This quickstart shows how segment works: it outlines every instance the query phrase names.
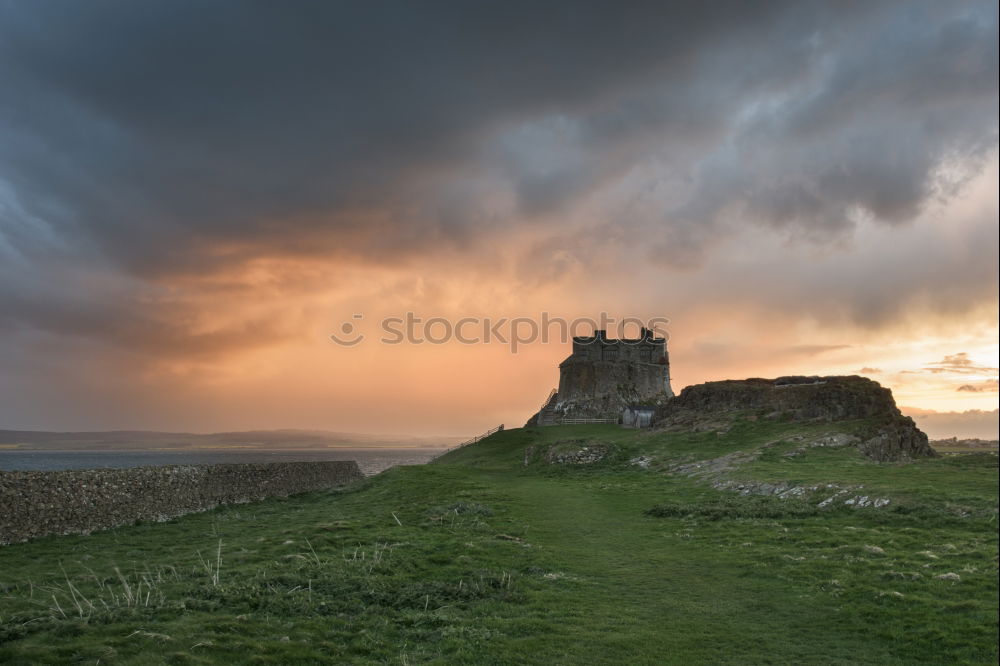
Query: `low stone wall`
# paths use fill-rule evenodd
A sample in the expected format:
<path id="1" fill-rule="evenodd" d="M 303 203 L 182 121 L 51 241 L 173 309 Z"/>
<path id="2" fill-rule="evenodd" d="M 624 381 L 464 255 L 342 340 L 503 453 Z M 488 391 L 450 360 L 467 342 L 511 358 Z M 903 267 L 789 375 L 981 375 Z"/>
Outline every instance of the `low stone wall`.
<path id="1" fill-rule="evenodd" d="M 0 544 L 10 544 L 52 534 L 88 533 L 141 521 L 159 521 L 228 504 L 251 502 L 267 498 L 326 489 L 364 478 L 355 461 L 325 461 L 246 464 L 156 466 L 113 469 L 71 470 L 43 472 L 19 471 L 0 471 Z"/>

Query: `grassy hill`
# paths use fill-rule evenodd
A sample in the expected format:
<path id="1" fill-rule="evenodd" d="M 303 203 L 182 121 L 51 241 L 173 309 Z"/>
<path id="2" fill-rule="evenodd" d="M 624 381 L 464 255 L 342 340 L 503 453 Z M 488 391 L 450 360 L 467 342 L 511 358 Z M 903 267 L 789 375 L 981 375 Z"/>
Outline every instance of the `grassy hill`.
<path id="1" fill-rule="evenodd" d="M 55 537 L 0 549 L 0 663 L 153 663 L 784 664 L 996 663 L 997 654 L 997 458 L 984 453 L 904 463 L 875 463 L 845 443 L 845 435 L 868 426 L 862 421 L 817 424 L 736 420 L 723 428 L 698 432 L 648 432 L 596 425 L 509 430 L 448 454 L 431 465 L 395 469 L 344 490 L 225 508 L 160 524 L 143 524 L 85 537 Z"/>

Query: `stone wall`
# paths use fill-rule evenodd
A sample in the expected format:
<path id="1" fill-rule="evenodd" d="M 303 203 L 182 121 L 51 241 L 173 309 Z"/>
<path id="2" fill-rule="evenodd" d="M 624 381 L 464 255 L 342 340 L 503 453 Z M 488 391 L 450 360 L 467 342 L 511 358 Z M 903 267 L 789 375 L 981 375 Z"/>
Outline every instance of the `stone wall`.
<path id="1" fill-rule="evenodd" d="M 558 392 L 558 402 L 596 401 L 608 396 L 615 398 L 615 416 L 621 416 L 621 408 L 626 404 L 664 395 L 671 396 L 668 371 L 665 365 L 641 363 L 579 360 L 572 356 L 560 365 L 560 378 Z"/>
<path id="2" fill-rule="evenodd" d="M 355 461 L 308 462 L 165 466 L 40 472 L 20 471 L 0 471 L 0 544 L 9 544 L 51 534 L 87 533 L 142 521 L 158 521 L 227 504 L 242 503 L 273 497 L 326 489 L 364 478 Z"/>

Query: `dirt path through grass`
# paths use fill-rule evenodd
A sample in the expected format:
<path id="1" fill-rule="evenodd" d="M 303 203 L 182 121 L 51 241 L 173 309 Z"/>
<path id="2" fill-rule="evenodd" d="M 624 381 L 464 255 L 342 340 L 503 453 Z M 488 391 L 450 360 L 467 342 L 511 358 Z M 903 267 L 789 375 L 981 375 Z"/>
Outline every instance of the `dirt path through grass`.
<path id="1" fill-rule="evenodd" d="M 654 503 L 649 486 L 529 477 L 507 478 L 496 480 L 511 497 L 510 510 L 525 521 L 527 541 L 543 551 L 551 586 L 534 601 L 547 609 L 556 632 L 536 641 L 535 649 L 561 654 L 567 663 L 652 663 L 682 663 L 693 659 L 696 663 L 895 663 L 880 645 L 872 645 L 838 627 L 836 609 L 808 592 L 778 579 L 749 554 L 699 536 L 696 531 L 679 530 L 672 522 L 645 517 L 641 511 Z M 553 609 L 559 609 L 561 617 L 554 617 Z"/>

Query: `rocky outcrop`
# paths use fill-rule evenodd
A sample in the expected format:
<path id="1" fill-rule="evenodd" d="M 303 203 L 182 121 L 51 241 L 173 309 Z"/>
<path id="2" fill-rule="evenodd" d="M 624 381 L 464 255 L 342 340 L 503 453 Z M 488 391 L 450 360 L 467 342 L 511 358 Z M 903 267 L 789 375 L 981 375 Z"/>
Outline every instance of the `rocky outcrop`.
<path id="1" fill-rule="evenodd" d="M 891 461 L 917 457 L 932 457 L 936 455 L 925 434 L 918 429 L 912 419 L 902 415 L 896 405 L 890 390 L 869 379 L 857 376 L 795 376 L 772 379 L 753 379 L 710 382 L 685 388 L 678 396 L 659 407 L 653 421 L 654 427 L 703 430 L 722 428 L 737 415 L 752 419 L 778 419 L 792 421 L 869 421 L 857 429 L 857 448 L 868 457 L 878 461 Z"/>
<path id="2" fill-rule="evenodd" d="M 762 416 L 779 417 L 795 420 L 823 419 L 828 420 L 860 419 L 892 413 L 899 414 L 890 390 L 869 379 L 856 376 L 833 376 L 829 377 L 783 377 L 776 379 L 753 379 L 710 382 L 685 388 L 677 398 L 668 402 L 658 413 L 658 420 L 670 420 L 686 414 L 755 410 Z"/>
<path id="3" fill-rule="evenodd" d="M 529 466 L 533 463 L 543 463 L 549 465 L 586 465 L 601 462 L 607 459 L 617 451 L 615 446 L 605 443 L 596 441 L 575 439 L 577 440 L 561 440 L 547 446 L 530 446 L 526 448 L 524 455 L 524 466 Z"/>
<path id="4" fill-rule="evenodd" d="M 605 419 L 611 422 L 619 422 L 626 407 L 636 404 L 662 404 L 668 400 L 668 396 L 664 394 L 639 398 L 626 386 L 622 390 L 596 397 L 562 401 L 558 400 L 552 405 L 545 420 L 537 420 L 545 413 L 545 409 L 534 417 L 537 425 L 545 425 L 556 424 L 575 419 Z"/>
<path id="5" fill-rule="evenodd" d="M 886 422 L 875 427 L 874 432 L 867 433 L 868 437 L 857 445 L 859 450 L 868 457 L 879 462 L 887 462 L 901 460 L 916 457 L 934 457 L 938 455 L 930 445 L 926 434 L 919 430 L 911 418 L 900 415 L 886 419 Z"/>
<path id="6" fill-rule="evenodd" d="M 526 422 L 525 427 L 556 425 L 577 420 L 597 419 L 610 423 L 620 422 L 625 409 L 634 405 L 663 405 L 671 398 L 665 392 L 652 395 L 637 393 L 632 385 L 624 384 L 611 389 L 608 393 L 588 398 L 581 398 L 570 400 L 563 400 L 557 392 L 543 407 Z"/>

